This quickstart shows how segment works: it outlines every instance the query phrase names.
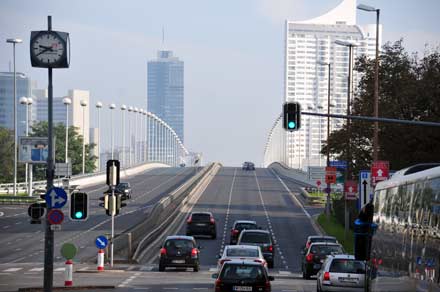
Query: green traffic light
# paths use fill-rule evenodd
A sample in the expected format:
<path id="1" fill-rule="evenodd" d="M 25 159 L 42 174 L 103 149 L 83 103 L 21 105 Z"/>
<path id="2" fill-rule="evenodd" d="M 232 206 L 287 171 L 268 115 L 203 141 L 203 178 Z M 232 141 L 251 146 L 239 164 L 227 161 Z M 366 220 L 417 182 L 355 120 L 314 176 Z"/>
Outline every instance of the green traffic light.
<path id="1" fill-rule="evenodd" d="M 294 129 L 296 125 L 296 123 L 292 121 L 288 122 L 288 128 L 290 129 Z"/>
<path id="2" fill-rule="evenodd" d="M 83 212 L 79 211 L 78 210 L 75 214 L 75 218 L 79 219 L 83 217 Z"/>

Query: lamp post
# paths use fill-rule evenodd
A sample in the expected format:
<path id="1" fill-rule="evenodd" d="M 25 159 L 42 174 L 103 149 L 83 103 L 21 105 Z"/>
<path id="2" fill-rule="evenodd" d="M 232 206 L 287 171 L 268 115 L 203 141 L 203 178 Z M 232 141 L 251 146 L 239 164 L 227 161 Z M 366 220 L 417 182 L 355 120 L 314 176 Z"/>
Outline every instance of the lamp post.
<path id="1" fill-rule="evenodd" d="M 311 123 L 312 125 L 311 118 L 309 115 L 308 120 L 308 138 L 307 145 L 308 143 L 307 156 L 307 170 L 309 180 L 310 178 L 310 165 L 311 147 L 312 142 L 311 140 L 312 132 L 312 128 Z M 311 111 L 315 111 L 316 107 L 312 104 L 308 104 L 307 107 L 307 109 Z"/>
<path id="2" fill-rule="evenodd" d="M 133 165 L 132 164 L 132 148 L 131 131 L 131 119 L 129 114 L 128 119 L 128 127 L 129 145 L 129 166 Z M 131 106 L 128 107 L 128 111 L 130 114 L 133 110 L 133 107 Z"/>
<path id="3" fill-rule="evenodd" d="M 111 158 L 113 161 L 114 157 L 114 130 L 113 123 L 114 125 L 113 118 L 113 111 L 116 107 L 117 106 L 113 103 L 109 105 L 110 112 L 111 126 Z"/>
<path id="4" fill-rule="evenodd" d="M 25 119 L 25 136 L 27 137 L 29 133 L 29 108 L 33 101 L 32 102 L 32 98 L 22 97 L 21 97 L 19 101 L 21 105 L 25 105 L 26 106 L 25 110 L 26 112 Z M 29 167 L 28 163 L 25 163 L 25 185 L 28 187 L 28 179 Z M 30 193 L 29 188 L 28 189 L 28 194 L 30 197 Z"/>
<path id="5" fill-rule="evenodd" d="M 374 80 L 374 117 L 378 119 L 378 111 L 379 105 L 378 101 L 379 91 L 379 29 L 380 9 L 366 5 L 360 3 L 357 7 L 358 9 L 369 12 L 376 12 L 376 30 L 375 66 L 374 71 L 375 69 Z M 375 121 L 374 124 L 373 147 L 373 161 L 377 161 L 379 158 L 379 136 L 378 138 L 379 126 L 378 121 Z"/>
<path id="6" fill-rule="evenodd" d="M 350 115 L 351 102 L 350 98 L 351 92 L 351 83 L 352 59 L 353 47 L 358 46 L 355 43 L 342 40 L 336 40 L 335 43 L 339 45 L 348 47 L 349 49 L 348 77 L 347 100 L 347 115 Z M 345 176 L 345 180 L 351 179 L 351 169 L 350 164 L 351 166 L 350 140 L 351 132 L 350 121 L 351 120 L 347 119 L 347 148 L 346 152 L 347 168 Z M 344 235 L 347 240 L 348 234 L 349 222 L 349 216 L 347 208 L 347 200 L 345 198 L 345 222 Z"/>
<path id="7" fill-rule="evenodd" d="M 68 108 L 71 103 L 71 99 L 67 97 L 66 97 L 64 98 L 63 99 L 63 104 L 66 105 L 66 117 L 65 134 L 65 163 L 69 162 L 68 161 L 68 137 L 69 119 L 68 120 L 69 113 L 68 115 L 69 111 Z"/>
<path id="8" fill-rule="evenodd" d="M 83 126 L 82 124 L 83 129 L 83 133 L 82 133 L 83 138 L 82 153 L 82 174 L 85 174 L 85 108 L 87 105 L 87 101 L 81 99 L 80 104 L 83 108 Z"/>
<path id="9" fill-rule="evenodd" d="M 140 123 L 139 127 L 140 129 L 140 135 L 139 152 L 139 159 L 142 163 L 143 161 L 143 126 L 143 117 L 144 111 L 143 109 L 139 109 Z"/>
<path id="10" fill-rule="evenodd" d="M 100 112 L 103 105 L 102 102 L 98 101 L 96 104 L 97 111 L 98 117 L 98 141 L 97 145 L 98 151 L 98 171 L 102 170 L 101 169 L 100 151 L 101 137 L 100 119 Z"/>
<path id="11" fill-rule="evenodd" d="M 125 110 L 127 110 L 127 106 L 124 104 L 120 107 L 122 114 L 122 163 L 124 167 L 126 167 L 125 156 Z"/>
<path id="12" fill-rule="evenodd" d="M 133 111 L 135 115 L 134 119 L 134 162 L 136 165 L 138 161 L 136 160 L 138 159 L 137 154 L 137 144 L 136 140 L 137 134 L 137 123 L 138 117 L 137 112 L 138 114 L 138 108 L 134 106 Z"/>
<path id="13" fill-rule="evenodd" d="M 17 138 L 17 103 L 16 98 L 17 100 L 16 94 L 17 96 L 16 83 L 16 71 L 15 54 L 15 50 L 16 44 L 21 43 L 22 43 L 22 40 L 18 38 L 9 38 L 11 39 L 7 39 L 7 43 L 12 43 L 13 45 L 13 56 L 14 84 L 13 82 L 14 92 L 13 97 L 14 101 L 13 105 L 14 133 L 14 174 L 13 191 L 13 195 L 16 196 L 17 192 Z"/>

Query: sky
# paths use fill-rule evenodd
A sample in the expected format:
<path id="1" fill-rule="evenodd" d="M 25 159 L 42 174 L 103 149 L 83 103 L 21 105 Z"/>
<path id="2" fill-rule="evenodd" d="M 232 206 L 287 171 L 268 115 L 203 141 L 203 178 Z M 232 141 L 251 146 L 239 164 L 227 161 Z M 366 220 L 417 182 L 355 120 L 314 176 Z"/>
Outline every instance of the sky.
<path id="1" fill-rule="evenodd" d="M 123 104 L 146 108 L 147 76 L 147 61 L 155 58 L 158 50 L 168 49 L 185 62 L 185 145 L 191 151 L 203 153 L 203 162 L 218 161 L 228 166 L 239 166 L 244 161 L 254 161 L 258 166 L 262 164 L 264 148 L 269 131 L 280 112 L 283 99 L 283 72 L 284 20 L 303 20 L 318 16 L 339 4 L 342 0 L 224 0 L 220 1 L 196 0 L 128 0 L 124 1 L 108 0 L 42 0 L 36 1 L 14 0 L 0 0 L 0 71 L 8 71 L 12 60 L 12 46 L 6 43 L 6 38 L 19 37 L 24 41 L 16 48 L 16 68 L 37 82 L 39 88 L 47 87 L 47 69 L 31 68 L 29 53 L 30 30 L 46 30 L 48 14 L 52 16 L 53 30 L 70 32 L 71 50 L 71 65 L 69 69 L 55 69 L 54 74 L 54 96 L 64 96 L 71 88 L 89 90 L 91 95 L 91 105 L 101 100 L 107 107 L 102 112 L 103 124 L 109 121 L 108 103 Z M 427 45 L 437 48 L 440 44 L 440 21 L 437 14 L 440 9 L 440 0 L 358 0 L 358 2 L 380 8 L 384 41 L 395 41 L 403 37 L 407 51 L 423 53 Z M 375 23 L 374 14 L 358 11 L 358 24 Z M 110 128 L 102 129 L 101 149 L 110 148 Z M 116 134 L 121 132 L 121 113 L 115 114 Z M 91 110 L 91 126 L 97 126 L 97 115 L 94 106 Z M 161 42 L 163 27 L 165 32 L 165 43 Z M 122 144 L 120 137 L 114 144 Z"/>

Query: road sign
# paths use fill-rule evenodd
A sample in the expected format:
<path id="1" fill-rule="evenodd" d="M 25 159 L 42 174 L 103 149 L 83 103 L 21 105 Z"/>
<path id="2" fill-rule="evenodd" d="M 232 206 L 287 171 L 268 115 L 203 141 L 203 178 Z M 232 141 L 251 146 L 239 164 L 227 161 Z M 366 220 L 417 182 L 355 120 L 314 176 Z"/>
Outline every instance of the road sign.
<path id="1" fill-rule="evenodd" d="M 77 252 L 77 249 L 74 244 L 70 243 L 64 243 L 61 248 L 61 254 L 65 259 L 69 260 L 73 259 Z"/>
<path id="2" fill-rule="evenodd" d="M 60 231 L 61 229 L 61 224 L 53 224 L 55 225 L 50 225 L 50 229 L 53 231 Z"/>
<path id="3" fill-rule="evenodd" d="M 326 167 L 325 170 L 326 171 L 325 180 L 327 184 L 332 184 L 336 183 L 336 167 Z"/>
<path id="4" fill-rule="evenodd" d="M 317 180 L 316 183 L 319 188 L 321 184 L 321 181 L 319 180 Z"/>
<path id="5" fill-rule="evenodd" d="M 108 240 L 105 236 L 101 235 L 102 236 L 98 236 L 95 241 L 95 245 L 96 245 L 98 249 L 103 249 L 107 246 L 108 242 Z"/>
<path id="6" fill-rule="evenodd" d="M 371 181 L 371 175 L 370 171 L 366 170 L 364 170 L 360 172 L 359 181 L 359 187 L 360 193 L 358 207 L 359 210 L 363 208 L 363 206 L 367 204 L 370 200 L 372 197 L 372 188 L 370 183 Z"/>
<path id="7" fill-rule="evenodd" d="M 64 177 L 70 177 L 72 174 L 72 170 L 71 163 L 67 162 L 69 163 L 55 163 L 55 176 Z"/>
<path id="8" fill-rule="evenodd" d="M 19 136 L 19 162 L 24 163 L 47 163 L 48 151 L 48 137 L 29 137 Z"/>
<path id="9" fill-rule="evenodd" d="M 45 208 L 43 204 L 41 203 L 34 203 L 30 205 L 28 209 L 28 215 L 32 218 L 31 220 L 31 224 L 41 224 L 41 220 L 40 219 L 43 215 L 45 211 Z"/>
<path id="10" fill-rule="evenodd" d="M 67 200 L 67 193 L 61 188 L 53 187 L 46 192 L 45 198 L 47 205 L 48 209 L 56 208 L 59 209 L 63 207 L 66 204 Z"/>
<path id="11" fill-rule="evenodd" d="M 348 200 L 356 200 L 357 198 L 358 189 L 357 186 L 357 182 L 355 181 L 346 181 L 344 185 L 345 199 Z"/>
<path id="12" fill-rule="evenodd" d="M 329 161 L 329 166 L 334 167 L 336 167 L 338 169 L 346 169 L 347 167 L 347 161 L 342 160 L 340 161 Z"/>
<path id="13" fill-rule="evenodd" d="M 62 211 L 58 209 L 53 209 L 49 211 L 47 216 L 49 223 L 53 225 L 57 225 L 62 223 L 64 219 L 64 215 Z"/>
<path id="14" fill-rule="evenodd" d="M 371 167 L 371 169 L 372 185 L 375 186 L 377 182 L 382 181 L 388 179 L 389 175 L 389 162 L 387 161 L 374 161 Z"/>

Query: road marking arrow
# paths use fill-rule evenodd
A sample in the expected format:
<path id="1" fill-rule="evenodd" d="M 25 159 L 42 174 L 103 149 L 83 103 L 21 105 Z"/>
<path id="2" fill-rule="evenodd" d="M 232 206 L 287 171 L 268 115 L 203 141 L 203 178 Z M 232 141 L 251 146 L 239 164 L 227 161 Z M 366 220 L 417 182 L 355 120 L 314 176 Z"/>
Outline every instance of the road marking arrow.
<path id="1" fill-rule="evenodd" d="M 382 169 L 378 169 L 377 171 L 378 177 L 382 177 L 383 172 Z"/>
<path id="2" fill-rule="evenodd" d="M 348 189 L 349 191 L 349 193 L 353 193 L 353 187 L 350 186 Z"/>

